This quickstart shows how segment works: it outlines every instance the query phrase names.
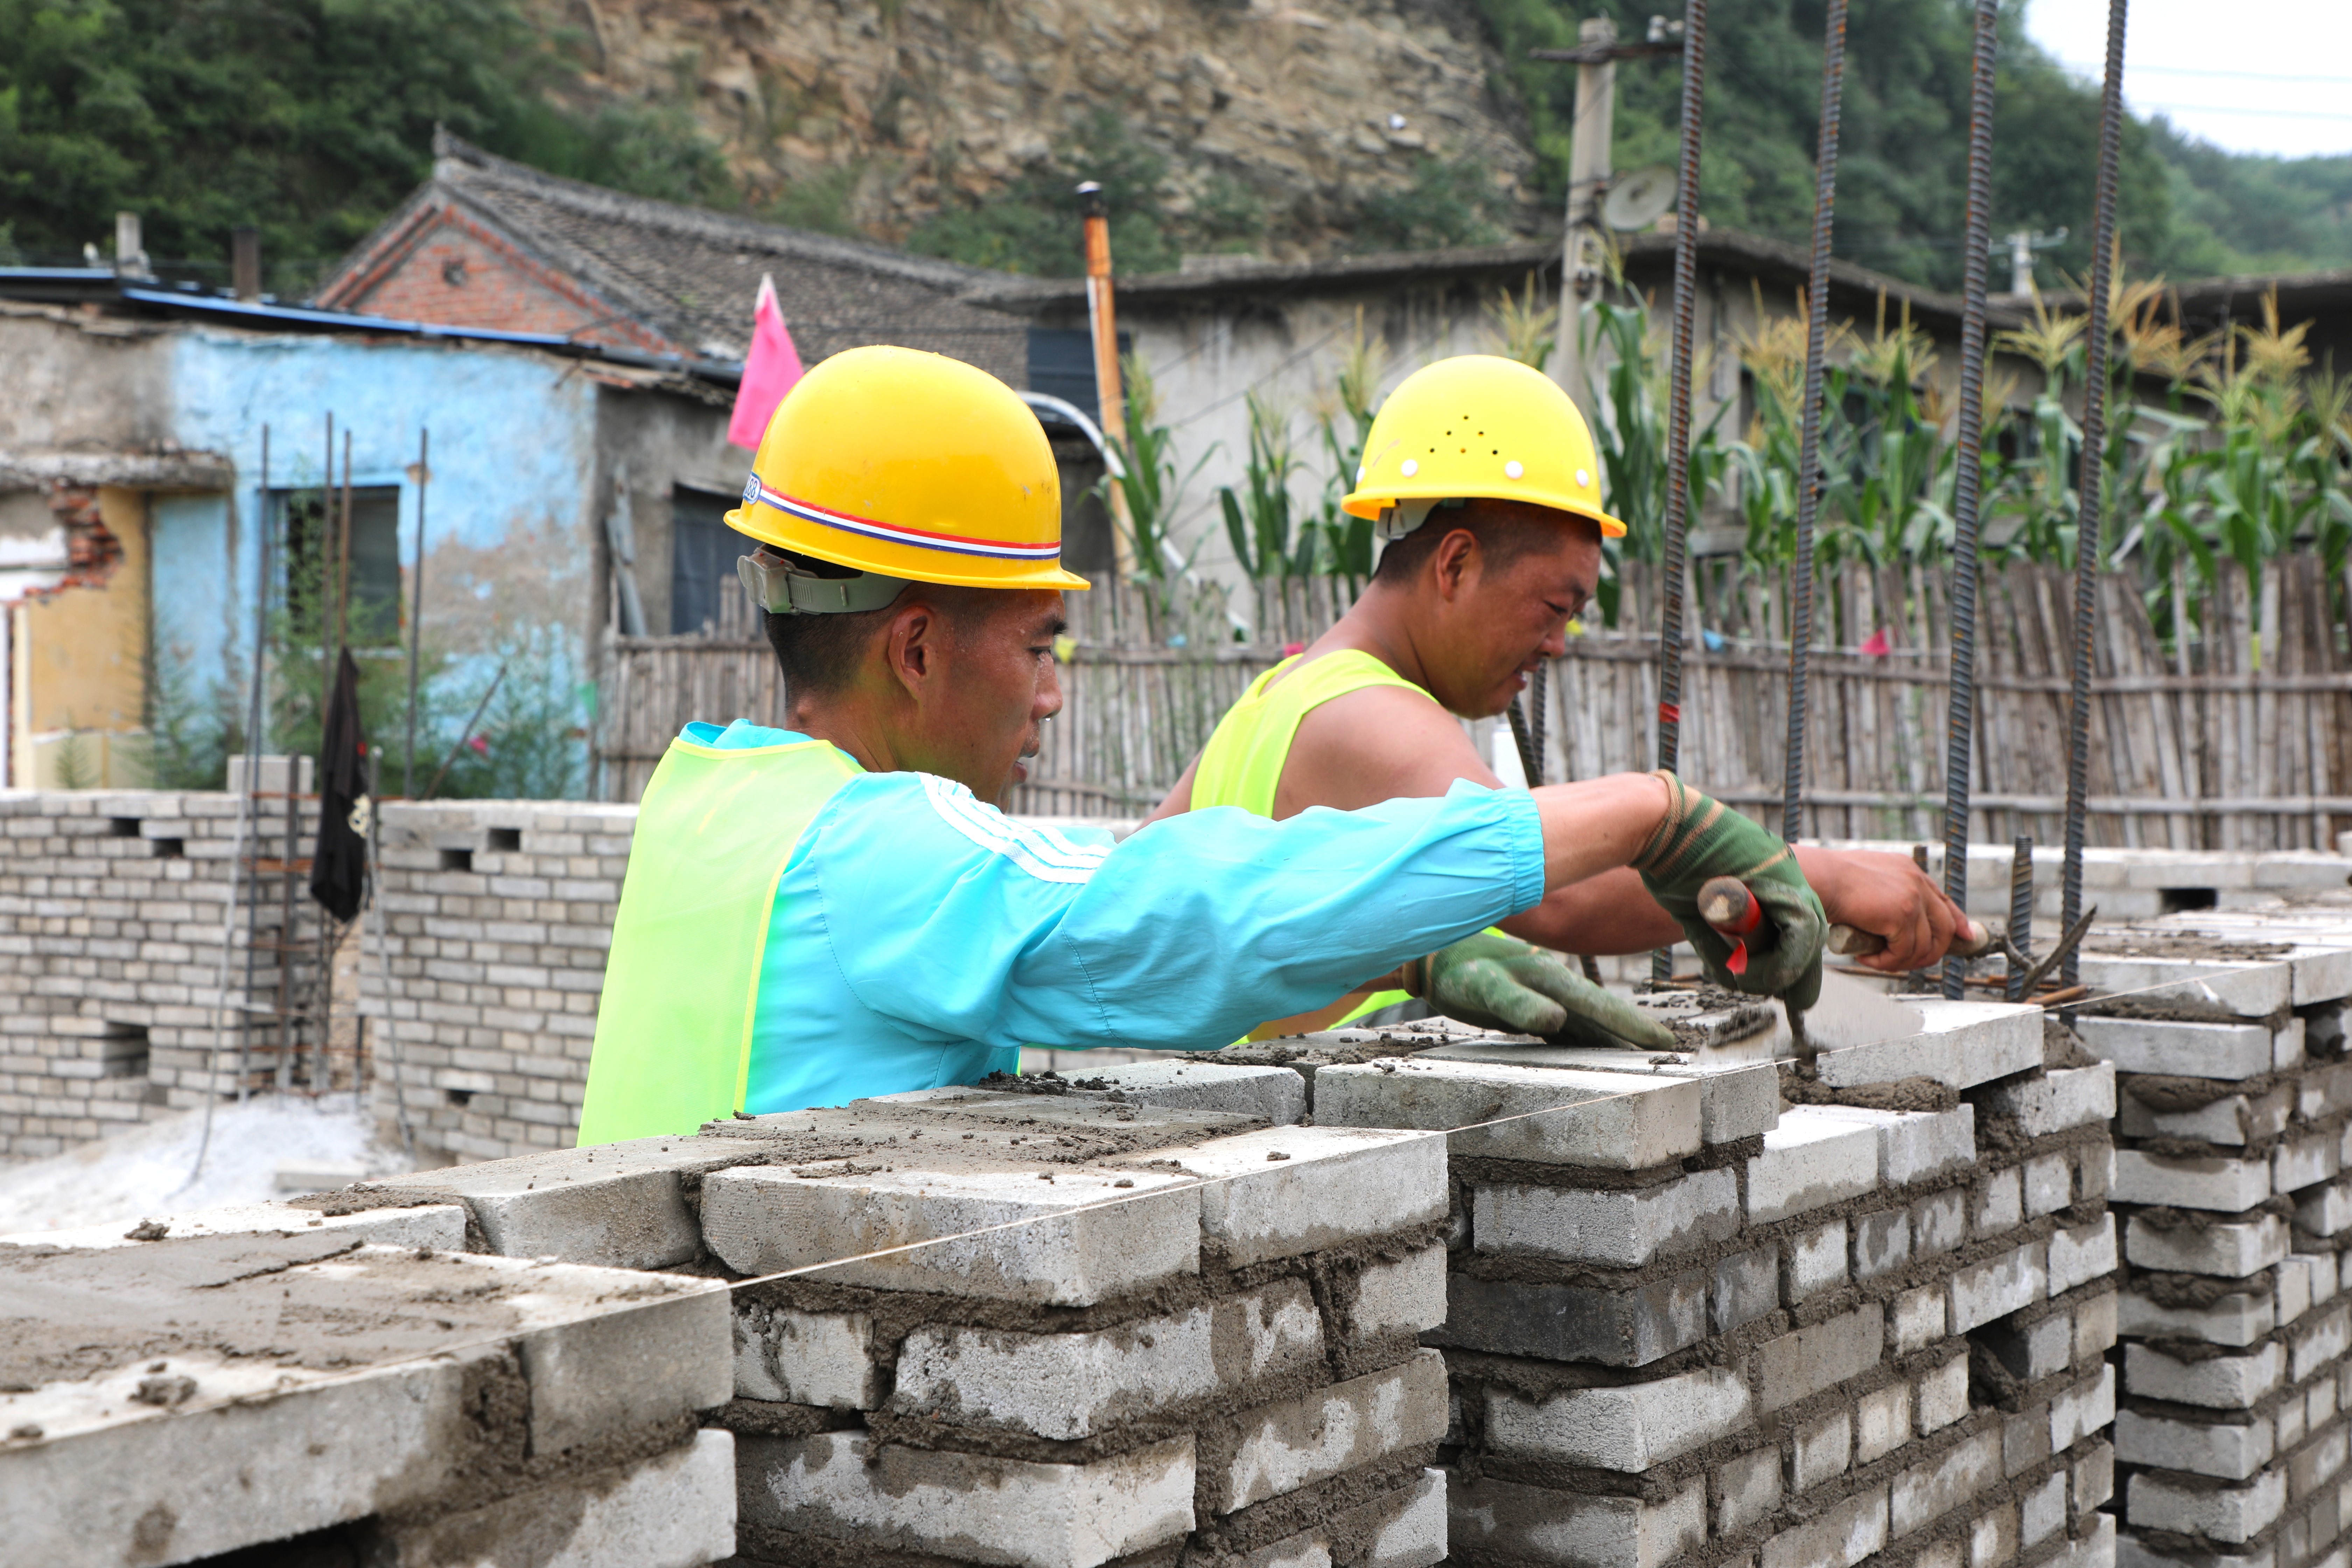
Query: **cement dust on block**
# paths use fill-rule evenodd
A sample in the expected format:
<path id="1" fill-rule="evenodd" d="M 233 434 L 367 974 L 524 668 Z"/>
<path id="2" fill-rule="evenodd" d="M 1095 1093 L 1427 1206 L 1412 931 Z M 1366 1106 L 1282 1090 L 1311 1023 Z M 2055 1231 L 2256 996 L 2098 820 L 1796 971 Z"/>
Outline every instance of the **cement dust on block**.
<path id="1" fill-rule="evenodd" d="M 216 1107 L 202 1172 L 189 1184 L 203 1132 L 203 1111 L 191 1110 L 89 1142 L 51 1158 L 0 1169 L 0 1235 L 138 1220 L 227 1205 L 265 1202 L 281 1195 L 278 1179 L 280 1166 L 357 1173 L 306 1184 L 313 1189 L 404 1170 L 409 1164 L 397 1149 L 376 1144 L 372 1113 L 356 1096 L 342 1094 L 316 1098 L 265 1096 Z"/>

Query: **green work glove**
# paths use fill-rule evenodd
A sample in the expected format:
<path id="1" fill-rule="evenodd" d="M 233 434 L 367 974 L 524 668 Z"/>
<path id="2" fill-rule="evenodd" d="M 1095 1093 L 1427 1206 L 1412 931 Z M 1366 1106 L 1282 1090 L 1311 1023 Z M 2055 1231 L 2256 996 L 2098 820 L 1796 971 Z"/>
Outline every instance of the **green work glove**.
<path id="1" fill-rule="evenodd" d="M 1793 1010 L 1808 1009 L 1818 999 L 1827 925 L 1822 905 L 1804 879 L 1790 847 L 1757 823 L 1685 784 L 1669 771 L 1658 770 L 1671 795 L 1666 818 L 1632 862 L 1653 898 L 1676 920 L 1701 958 L 1708 977 L 1718 984 L 1748 994 L 1779 995 Z M 1747 939 L 1746 973 L 1734 975 L 1728 965 L 1736 944 L 1700 919 L 1696 901 L 1702 884 L 1720 875 L 1744 881 L 1761 910 L 1765 925 Z"/>
<path id="2" fill-rule="evenodd" d="M 1670 1051 L 1679 1048 L 1670 1029 L 1627 1001 L 1584 979 L 1552 952 L 1508 936 L 1487 931 L 1470 936 L 1406 967 L 1407 988 L 1444 1016 L 1497 1031 L 1566 1037 L 1570 1043 L 1618 1048 Z"/>

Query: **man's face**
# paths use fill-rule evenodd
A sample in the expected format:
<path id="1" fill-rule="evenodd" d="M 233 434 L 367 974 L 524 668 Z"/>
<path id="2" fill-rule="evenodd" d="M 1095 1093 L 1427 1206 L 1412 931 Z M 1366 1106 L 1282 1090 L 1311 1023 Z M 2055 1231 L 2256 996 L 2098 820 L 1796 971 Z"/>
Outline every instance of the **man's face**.
<path id="1" fill-rule="evenodd" d="M 1052 641 L 1066 626 L 1060 595 L 1051 590 L 971 591 L 978 605 L 953 618 L 939 649 L 942 668 L 921 707 L 921 756 L 914 764 L 965 784 L 979 799 L 1001 805 L 1013 785 L 1025 780 L 1041 744 L 1042 724 L 1063 707 Z"/>
<path id="2" fill-rule="evenodd" d="M 1547 518 L 1540 542 L 1496 567 L 1493 555 L 1473 547 L 1452 574 L 1453 594 L 1444 602 L 1429 672 L 1438 688 L 1432 692 L 1447 710 L 1468 718 L 1497 715 L 1510 705 L 1541 659 L 1566 653 L 1566 622 L 1583 612 L 1597 587 L 1602 563 L 1599 529 L 1588 520 L 1519 509 Z"/>

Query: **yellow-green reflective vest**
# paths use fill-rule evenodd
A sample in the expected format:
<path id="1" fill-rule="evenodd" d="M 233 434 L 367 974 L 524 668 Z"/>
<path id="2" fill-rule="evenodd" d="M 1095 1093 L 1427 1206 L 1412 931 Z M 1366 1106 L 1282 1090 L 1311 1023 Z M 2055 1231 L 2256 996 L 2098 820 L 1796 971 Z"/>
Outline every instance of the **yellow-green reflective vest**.
<path id="1" fill-rule="evenodd" d="M 706 1121 L 728 1117 L 744 1105 L 761 968 L 777 885 L 804 829 L 816 814 L 861 769 L 846 753 L 824 741 L 733 750 L 674 740 L 644 793 L 614 930 L 577 1141 L 582 1147 L 641 1137 L 690 1133 Z"/>
<path id="2" fill-rule="evenodd" d="M 1428 695 L 1369 653 L 1347 648 L 1302 663 L 1294 656 L 1255 679 L 1217 725 L 1201 756 L 1194 773 L 1191 800 L 1192 808 L 1231 805 L 1267 818 L 1273 817 L 1277 787 L 1298 725 L 1309 711 L 1336 698 L 1372 686 L 1394 686 Z M 1332 1026 L 1410 999 L 1405 992 L 1372 993 Z"/>

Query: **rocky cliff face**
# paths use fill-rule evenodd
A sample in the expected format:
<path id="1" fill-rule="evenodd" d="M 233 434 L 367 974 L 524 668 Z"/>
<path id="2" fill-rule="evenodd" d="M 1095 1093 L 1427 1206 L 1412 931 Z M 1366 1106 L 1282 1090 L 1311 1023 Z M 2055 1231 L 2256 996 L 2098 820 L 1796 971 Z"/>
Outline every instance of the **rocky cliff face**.
<path id="1" fill-rule="evenodd" d="M 1469 0 L 533 0 L 549 26 L 567 30 L 587 93 L 684 105 L 723 150 L 753 205 L 783 219 L 901 241 L 942 214 L 971 213 L 995 200 L 1059 189 L 1096 162 L 1144 172 L 1177 248 L 1236 248 L 1285 258 L 1349 247 L 1366 223 L 1397 236 L 1449 201 L 1499 232 L 1532 232 L 1547 213 L 1531 188 L 1533 160 L 1517 108 L 1495 89 L 1502 61 Z"/>

